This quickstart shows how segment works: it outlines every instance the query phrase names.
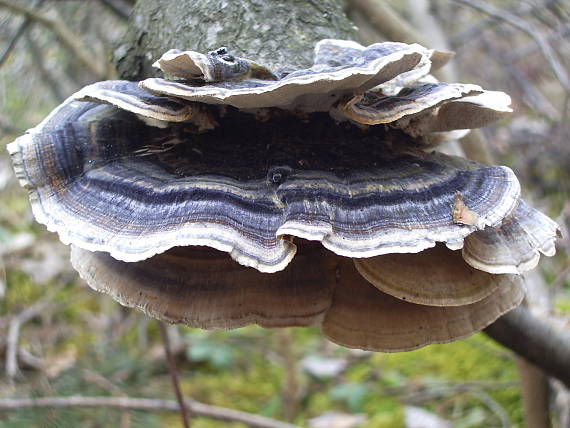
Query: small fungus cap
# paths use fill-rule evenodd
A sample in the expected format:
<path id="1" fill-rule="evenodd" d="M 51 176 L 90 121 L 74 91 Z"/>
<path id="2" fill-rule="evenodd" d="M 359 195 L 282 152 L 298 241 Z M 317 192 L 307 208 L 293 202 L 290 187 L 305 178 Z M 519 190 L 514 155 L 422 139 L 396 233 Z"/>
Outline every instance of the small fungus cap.
<path id="1" fill-rule="evenodd" d="M 170 96 L 187 100 L 213 104 L 225 104 L 244 109 L 267 107 L 281 107 L 301 109 L 307 111 L 327 111 L 342 96 L 358 91 L 363 92 L 413 69 L 419 64 L 423 57 L 429 57 L 429 51 L 419 45 L 409 45 L 401 43 L 378 43 L 365 47 L 353 42 L 326 39 L 318 43 L 315 49 L 315 63 L 311 68 L 298 70 L 288 73 L 278 80 L 270 80 L 246 78 L 218 81 L 210 81 L 208 75 L 215 73 L 214 69 L 203 71 L 203 80 L 210 83 L 206 85 L 198 81 L 175 81 L 158 78 L 147 79 L 141 82 L 141 87 L 157 95 Z M 175 57 L 171 54 L 166 55 L 168 60 L 177 59 L 176 65 L 180 64 L 179 58 L 185 57 L 188 71 L 193 73 L 197 67 L 194 52 L 187 52 Z M 170 62 L 160 59 L 157 64 L 166 72 L 173 71 L 167 66 Z M 216 74 L 225 74 L 222 70 Z M 246 72 L 245 77 L 251 77 Z"/>

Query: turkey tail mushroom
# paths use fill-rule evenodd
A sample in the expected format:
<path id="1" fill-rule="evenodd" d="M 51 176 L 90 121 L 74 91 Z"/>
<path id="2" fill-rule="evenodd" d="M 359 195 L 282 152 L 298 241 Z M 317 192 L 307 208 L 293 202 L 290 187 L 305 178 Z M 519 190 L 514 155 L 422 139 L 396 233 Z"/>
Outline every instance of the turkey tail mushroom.
<path id="1" fill-rule="evenodd" d="M 462 306 L 477 302 L 492 294 L 500 287 L 508 286 L 506 282 L 512 280 L 504 275 L 494 275 L 480 271 L 468 265 L 463 259 L 460 251 L 453 251 L 448 249 L 443 245 L 438 245 L 432 249 L 428 249 L 417 254 L 391 254 L 369 258 L 354 259 L 355 266 L 362 276 L 381 291 L 402 300 L 417 304 L 432 306 Z"/>
<path id="2" fill-rule="evenodd" d="M 72 246 L 71 259 L 73 266 L 92 289 L 109 295 L 125 306 L 140 309 L 150 316 L 171 323 L 182 323 L 191 327 L 207 329 L 232 329 L 254 324 L 266 327 L 307 326 L 319 324 L 329 307 L 336 273 L 334 255 L 321 248 L 304 248 L 285 271 L 272 274 L 264 274 L 236 263 L 224 253 L 201 247 L 178 247 L 143 261 L 128 263 L 116 260 L 106 253 L 88 251 Z"/>
<path id="3" fill-rule="evenodd" d="M 205 54 L 169 50 L 155 65 L 180 80 L 153 78 L 141 82 L 107 81 L 87 86 L 61 104 L 43 121 L 8 146 L 19 181 L 28 191 L 35 218 L 72 246 L 72 263 L 91 287 L 161 320 L 203 328 L 235 328 L 254 323 L 267 327 L 320 325 L 326 337 L 345 346 L 392 352 L 459 339 L 480 330 L 520 303 L 524 292 L 517 274 L 535 266 L 540 254 L 553 255 L 558 226 L 520 200 L 520 183 L 508 167 L 481 165 L 462 158 L 426 151 L 428 144 L 484 125 L 510 112 L 510 98 L 502 92 L 485 91 L 477 85 L 439 83 L 428 73 L 448 60 L 451 55 L 412 44 L 385 42 L 365 47 L 351 41 L 326 39 L 316 44 L 313 67 L 270 71 L 250 60 L 233 56 L 225 47 Z"/>
<path id="4" fill-rule="evenodd" d="M 407 351 L 431 344 L 448 342 L 469 336 L 489 325 L 499 317 L 520 304 L 524 296 L 524 289 L 520 278 L 512 275 L 501 281 L 503 285 L 485 298 L 474 303 L 462 306 L 450 306 L 446 307 L 419 305 L 402 300 L 381 292 L 360 275 L 351 260 L 344 260 L 341 265 L 338 282 L 334 293 L 332 306 L 327 312 L 322 325 L 323 334 L 331 341 L 347 347 L 386 352 Z"/>
<path id="5" fill-rule="evenodd" d="M 494 274 L 501 274 L 506 273 L 521 274 L 536 267 L 539 261 L 541 253 L 547 256 L 553 256 L 556 251 L 554 243 L 560 235 L 560 227 L 548 217 L 530 206 L 521 199 L 518 206 L 510 216 L 506 217 L 498 227 L 489 227 L 472 234 L 465 239 L 463 249 L 463 257 L 468 264 L 480 270 Z"/>

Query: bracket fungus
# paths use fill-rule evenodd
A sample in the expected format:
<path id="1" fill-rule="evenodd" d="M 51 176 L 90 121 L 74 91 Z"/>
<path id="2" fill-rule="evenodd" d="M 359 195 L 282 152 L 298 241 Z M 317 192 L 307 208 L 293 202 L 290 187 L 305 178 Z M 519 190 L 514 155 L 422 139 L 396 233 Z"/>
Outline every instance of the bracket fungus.
<path id="1" fill-rule="evenodd" d="M 518 180 L 508 167 L 484 165 L 433 151 L 430 135 L 482 126 L 510 112 L 508 96 L 473 85 L 436 82 L 428 73 L 446 62 L 452 54 L 401 43 L 379 43 L 364 47 L 352 41 L 324 40 L 316 45 L 314 65 L 310 69 L 270 70 L 250 60 L 236 57 L 223 48 L 207 53 L 171 50 L 155 63 L 169 78 L 151 78 L 141 82 L 113 81 L 94 83 L 71 96 L 41 123 L 8 146 L 20 184 L 28 189 L 35 218 L 72 247 L 72 264 L 91 287 L 159 319 L 201 328 L 235 328 L 254 323 L 267 327 L 320 325 L 327 338 L 345 346 L 384 351 L 401 351 L 462 338 L 480 330 L 520 303 L 525 292 L 517 274 L 537 266 L 539 253 L 552 256 L 559 226 L 521 200 Z"/>

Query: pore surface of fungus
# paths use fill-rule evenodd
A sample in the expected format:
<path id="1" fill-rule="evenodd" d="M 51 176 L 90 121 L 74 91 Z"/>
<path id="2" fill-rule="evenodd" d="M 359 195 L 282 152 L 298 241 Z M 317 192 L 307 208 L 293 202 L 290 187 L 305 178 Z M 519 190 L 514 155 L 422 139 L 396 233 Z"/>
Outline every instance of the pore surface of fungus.
<path id="1" fill-rule="evenodd" d="M 433 66 L 441 66 L 451 55 L 415 45 L 381 43 L 363 47 L 354 42 L 326 39 L 316 45 L 314 65 L 308 69 L 270 71 L 251 60 L 235 57 L 224 47 L 205 54 L 188 51 L 169 51 L 155 63 L 173 79 L 148 79 L 142 82 L 111 81 L 95 83 L 74 94 L 39 124 L 9 146 L 17 176 L 28 190 L 36 219 L 58 234 L 64 243 L 73 244 L 72 263 L 92 288 L 107 293 L 125 305 L 141 309 L 156 318 L 202 328 L 234 328 L 253 323 L 268 327 L 320 325 L 328 338 L 346 346 L 395 352 L 464 337 L 480 329 L 521 302 L 523 289 L 515 274 L 535 266 L 541 253 L 552 256 L 558 228 L 555 223 L 520 200 L 519 182 L 508 167 L 488 166 L 427 150 L 429 134 L 482 126 L 508 112 L 510 100 L 506 94 L 486 91 L 476 85 L 437 83 L 428 75 Z"/>

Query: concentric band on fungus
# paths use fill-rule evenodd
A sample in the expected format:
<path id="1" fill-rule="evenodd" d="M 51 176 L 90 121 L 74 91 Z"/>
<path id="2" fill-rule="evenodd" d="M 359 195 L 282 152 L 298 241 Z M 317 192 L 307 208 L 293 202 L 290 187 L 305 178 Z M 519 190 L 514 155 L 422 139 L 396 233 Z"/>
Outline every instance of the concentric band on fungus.
<path id="1" fill-rule="evenodd" d="M 83 88 L 72 97 L 78 100 L 105 103 L 117 106 L 121 109 L 155 119 L 170 122 L 180 122 L 189 120 L 193 114 L 193 107 L 191 103 L 176 101 L 167 97 L 161 97 L 153 95 L 139 87 L 137 82 L 123 81 L 119 80 L 115 81 L 110 80 L 94 83 Z"/>
<path id="2" fill-rule="evenodd" d="M 370 93 L 355 96 L 339 108 L 349 118 L 363 124 L 373 125 L 393 122 L 405 116 L 414 115 L 437 106 L 448 101 L 483 92 L 482 88 L 477 85 L 467 84 L 432 83 L 412 86 L 401 90 L 398 94 L 388 97 Z"/>
<path id="3" fill-rule="evenodd" d="M 15 141 L 10 148 L 17 174 L 29 190 L 34 213 L 39 221 L 60 234 L 62 241 L 93 251 L 107 251 L 115 258 L 126 261 L 142 260 L 176 246 L 205 245 L 230 253 L 235 260 L 264 272 L 273 272 L 283 269 L 294 255 L 295 248 L 286 235 L 321 241 L 324 246 L 337 254 L 349 257 L 366 257 L 395 252 L 418 252 L 444 241 L 456 249 L 476 227 L 454 223 L 451 215 L 454 195 L 460 191 L 468 207 L 479 215 L 481 227 L 498 225 L 514 208 L 519 196 L 519 184 L 511 170 L 504 167 L 486 167 L 463 159 L 440 154 L 396 155 L 374 159 L 376 165 L 361 169 L 345 169 L 340 172 L 302 169 L 290 159 L 289 164 L 269 165 L 256 173 L 259 178 L 239 179 L 205 172 L 178 176 L 153 157 L 134 156 L 143 144 L 176 141 L 178 147 L 191 153 L 192 142 L 215 134 L 184 134 L 184 129 L 172 126 L 166 129 L 150 127 L 131 114 L 108 106 L 69 100 L 51 119 Z M 251 128 L 245 127 L 243 132 L 252 132 L 250 143 L 265 145 L 264 134 L 270 125 Z M 381 145 L 372 134 L 365 133 L 360 144 Z M 223 124 L 218 128 L 231 142 L 234 135 Z M 203 153 L 202 157 L 195 155 L 197 168 L 208 155 Z M 287 119 L 302 127 L 303 119 Z M 341 129 L 334 129 L 335 135 L 343 135 Z M 348 135 L 359 131 L 349 127 Z M 291 152 L 291 141 L 287 140 L 287 146 Z M 340 152 L 339 160 L 347 156 Z M 328 153 L 330 146 L 322 148 Z"/>
<path id="4" fill-rule="evenodd" d="M 494 274 L 520 274 L 536 267 L 539 261 L 541 253 L 547 256 L 553 256 L 556 252 L 555 241 L 560 235 L 560 227 L 551 219 L 537 210 L 531 207 L 521 199 L 512 214 L 505 218 L 498 227 L 490 227 L 472 234 L 465 239 L 462 252 L 464 260 L 473 267 Z"/>

